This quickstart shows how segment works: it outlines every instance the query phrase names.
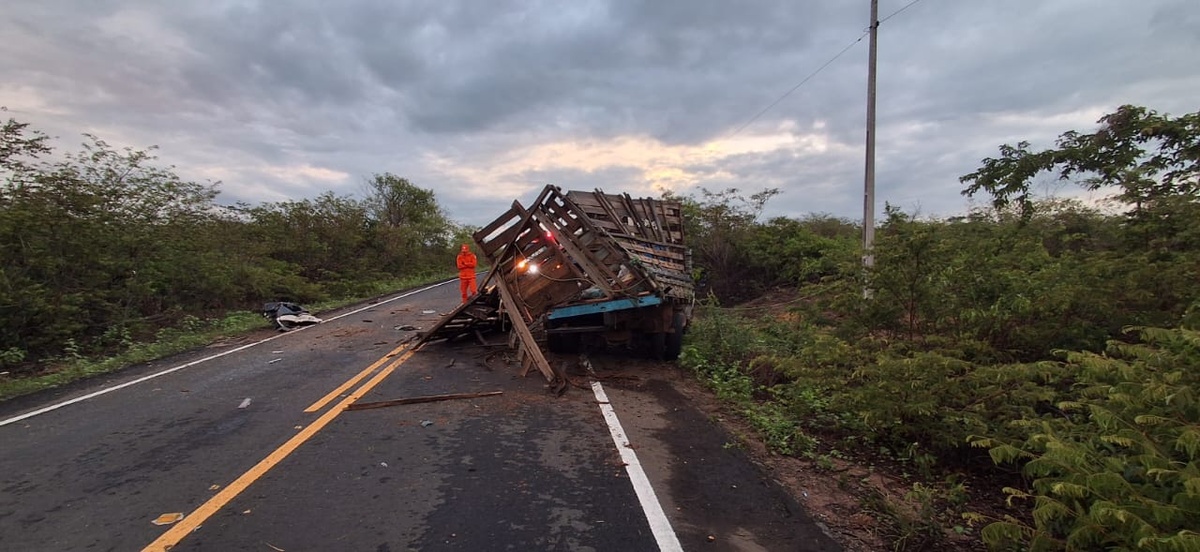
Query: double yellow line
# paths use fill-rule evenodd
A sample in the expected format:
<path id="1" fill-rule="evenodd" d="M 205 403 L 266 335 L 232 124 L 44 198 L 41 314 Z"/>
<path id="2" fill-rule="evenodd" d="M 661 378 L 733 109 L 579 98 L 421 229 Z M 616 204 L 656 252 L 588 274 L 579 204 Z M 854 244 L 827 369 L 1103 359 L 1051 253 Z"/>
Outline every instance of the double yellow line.
<path id="1" fill-rule="evenodd" d="M 395 357 L 385 368 L 298 433 L 191 513 L 154 541 L 144 548 L 142 552 L 165 552 L 173 547 L 267 472 L 293 452 L 342 413 L 348 405 L 352 404 L 380 383 L 398 367 L 414 354 L 413 350 L 404 351 L 409 345 L 401 345 L 381 358 L 306 409 L 305 413 L 316 412 L 369 375 L 377 368 Z"/>

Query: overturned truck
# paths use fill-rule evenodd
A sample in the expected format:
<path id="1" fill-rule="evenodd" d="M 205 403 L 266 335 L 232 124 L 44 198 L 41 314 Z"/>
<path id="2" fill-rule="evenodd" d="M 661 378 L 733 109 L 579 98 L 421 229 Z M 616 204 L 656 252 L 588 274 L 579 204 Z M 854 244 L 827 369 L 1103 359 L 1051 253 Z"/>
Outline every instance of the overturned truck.
<path id="1" fill-rule="evenodd" d="M 550 366 L 540 348 L 543 342 L 553 352 L 576 352 L 618 347 L 645 351 L 656 358 L 672 360 L 680 354 L 682 338 L 690 320 L 694 299 L 690 253 L 684 245 L 682 209 L 678 202 L 596 192 L 564 191 L 555 186 L 546 186 L 528 209 L 515 201 L 504 214 L 472 236 L 492 268 L 480 283 L 480 292 L 421 335 L 418 347 L 428 342 L 472 336 L 483 342 L 486 331 L 509 331 L 509 346 L 515 349 L 524 374 L 536 367 L 549 382 L 562 382 L 565 376 Z"/>

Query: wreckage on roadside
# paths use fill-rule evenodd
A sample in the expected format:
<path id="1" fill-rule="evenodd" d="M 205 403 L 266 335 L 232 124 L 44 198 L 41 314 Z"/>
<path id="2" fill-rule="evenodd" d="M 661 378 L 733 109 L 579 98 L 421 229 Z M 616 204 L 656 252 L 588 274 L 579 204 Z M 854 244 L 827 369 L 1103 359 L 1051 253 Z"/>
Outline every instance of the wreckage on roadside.
<path id="1" fill-rule="evenodd" d="M 480 283 L 482 292 L 447 315 L 421 337 L 418 344 L 471 336 L 484 343 L 486 331 L 509 331 L 509 347 L 514 348 L 524 374 L 534 367 L 551 383 L 561 383 L 566 377 L 550 366 L 541 350 L 542 342 L 553 352 L 576 352 L 616 346 L 647 351 L 656 358 L 672 360 L 679 355 L 684 332 L 690 321 L 694 300 L 690 252 L 684 245 L 682 206 L 678 202 L 601 192 L 564 191 L 547 185 L 528 208 L 515 201 L 506 212 L 472 236 L 492 268 Z"/>

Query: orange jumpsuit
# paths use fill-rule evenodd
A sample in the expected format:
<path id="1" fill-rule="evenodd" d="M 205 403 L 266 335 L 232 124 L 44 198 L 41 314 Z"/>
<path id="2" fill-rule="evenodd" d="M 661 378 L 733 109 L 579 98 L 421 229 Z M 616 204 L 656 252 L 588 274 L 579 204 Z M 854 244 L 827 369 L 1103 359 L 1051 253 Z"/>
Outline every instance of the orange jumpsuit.
<path id="1" fill-rule="evenodd" d="M 463 244 L 460 253 L 457 257 L 457 267 L 459 272 L 460 288 L 463 303 L 467 302 L 468 297 L 477 293 L 476 278 L 477 257 L 470 250 L 469 245 Z"/>

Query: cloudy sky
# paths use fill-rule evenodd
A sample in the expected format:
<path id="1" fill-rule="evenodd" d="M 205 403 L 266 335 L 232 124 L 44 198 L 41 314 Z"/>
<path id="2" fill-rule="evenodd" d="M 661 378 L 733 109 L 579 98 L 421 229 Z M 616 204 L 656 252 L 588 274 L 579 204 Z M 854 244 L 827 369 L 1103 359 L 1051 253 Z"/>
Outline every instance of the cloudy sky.
<path id="1" fill-rule="evenodd" d="M 220 201 L 256 203 L 313 197 L 321 193 L 361 194 L 363 181 L 374 173 L 393 172 L 434 191 L 451 218 L 466 224 L 485 224 L 516 198 L 527 203 L 546 183 L 644 196 L 674 191 L 780 188 L 766 214 L 796 216 L 821 212 L 858 220 L 862 213 L 867 47 L 866 38 L 750 124 L 751 119 L 865 33 L 869 18 L 869 0 L 578 0 L 574 1 L 442 0 L 238 1 L 10 0 L 0 21 L 0 104 L 15 118 L 57 137 L 59 148 L 76 149 L 86 131 L 120 146 L 159 146 L 160 161 L 187 179 L 220 181 Z M 1195 0 L 920 0 L 881 0 L 879 33 L 877 210 L 886 202 L 927 216 L 956 214 L 968 208 L 957 177 L 972 171 L 1001 144 L 1025 140 L 1047 147 L 1062 131 L 1092 129 L 1097 118 L 1128 102 L 1175 115 L 1200 111 L 1200 7 Z"/>

